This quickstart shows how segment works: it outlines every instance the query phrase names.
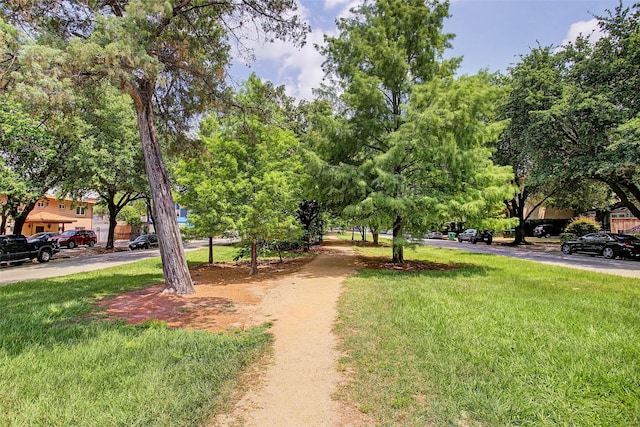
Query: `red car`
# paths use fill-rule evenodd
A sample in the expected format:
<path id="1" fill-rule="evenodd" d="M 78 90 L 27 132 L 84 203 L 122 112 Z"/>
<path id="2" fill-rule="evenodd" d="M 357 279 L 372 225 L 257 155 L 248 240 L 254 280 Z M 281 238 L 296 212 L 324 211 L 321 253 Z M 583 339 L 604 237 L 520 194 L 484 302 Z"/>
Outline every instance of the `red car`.
<path id="1" fill-rule="evenodd" d="M 67 246 L 70 250 L 79 245 L 87 245 L 92 248 L 97 242 L 97 237 L 95 233 L 91 230 L 68 230 L 57 236 L 51 238 L 51 240 L 57 241 L 60 247 Z"/>

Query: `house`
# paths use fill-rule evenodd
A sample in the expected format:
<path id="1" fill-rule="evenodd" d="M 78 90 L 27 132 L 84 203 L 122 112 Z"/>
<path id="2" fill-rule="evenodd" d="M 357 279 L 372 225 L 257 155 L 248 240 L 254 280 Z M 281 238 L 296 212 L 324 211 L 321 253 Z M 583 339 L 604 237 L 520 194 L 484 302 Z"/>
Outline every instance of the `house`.
<path id="1" fill-rule="evenodd" d="M 605 219 L 605 224 L 608 218 L 611 233 L 624 233 L 635 234 L 640 232 L 640 220 L 633 215 L 629 209 L 621 205 L 614 205 Z"/>
<path id="2" fill-rule="evenodd" d="M 22 234 L 27 235 L 32 235 L 39 232 L 51 231 L 54 232 L 62 232 L 66 230 L 93 230 L 93 208 L 98 199 L 86 197 L 79 201 L 67 198 L 61 200 L 57 199 L 55 195 L 48 194 L 37 202 L 35 207 L 29 214 L 22 230 Z M 7 230 L 0 230 L 0 234 L 13 232 L 13 224 L 10 220 L 7 225 Z M 7 196 L 0 196 L 0 205 L 6 197 Z"/>
<path id="3" fill-rule="evenodd" d="M 575 215 L 573 211 L 569 209 L 559 209 L 554 207 L 541 205 L 537 207 L 531 212 L 532 207 L 528 202 L 525 206 L 525 217 L 532 221 L 537 220 L 539 221 L 544 220 L 568 220 L 574 217 Z"/>

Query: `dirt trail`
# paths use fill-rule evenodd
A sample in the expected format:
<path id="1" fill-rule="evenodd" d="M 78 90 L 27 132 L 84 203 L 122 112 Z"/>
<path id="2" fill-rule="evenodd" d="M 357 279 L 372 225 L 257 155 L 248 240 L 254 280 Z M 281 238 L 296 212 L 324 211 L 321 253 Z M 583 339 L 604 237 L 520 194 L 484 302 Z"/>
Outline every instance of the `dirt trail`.
<path id="1" fill-rule="evenodd" d="M 337 342 L 332 330 L 337 314 L 337 301 L 340 295 L 342 281 L 355 271 L 355 255 L 347 248 L 334 247 L 323 253 L 297 273 L 275 281 L 261 301 L 259 308 L 263 315 L 273 321 L 271 332 L 274 336 L 273 358 L 264 371 L 255 374 L 261 376 L 247 391 L 231 413 L 219 416 L 214 421 L 214 426 L 267 426 L 271 427 L 288 426 L 331 426 L 366 425 L 359 422 L 353 425 L 353 417 L 348 415 L 349 411 L 332 398 L 342 380 L 336 366 L 339 354 L 336 348 Z"/>

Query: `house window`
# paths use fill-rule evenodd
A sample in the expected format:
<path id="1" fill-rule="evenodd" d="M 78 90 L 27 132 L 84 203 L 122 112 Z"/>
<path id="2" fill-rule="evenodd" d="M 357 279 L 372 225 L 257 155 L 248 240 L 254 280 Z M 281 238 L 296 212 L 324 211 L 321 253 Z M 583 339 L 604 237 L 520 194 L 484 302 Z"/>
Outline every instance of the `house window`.
<path id="1" fill-rule="evenodd" d="M 78 206 L 77 208 L 76 206 L 76 216 L 86 216 L 86 207 L 82 206 Z"/>
<path id="2" fill-rule="evenodd" d="M 44 208 L 46 206 L 45 203 L 46 202 L 40 201 L 38 202 L 37 203 L 37 207 L 40 208 Z"/>
<path id="3" fill-rule="evenodd" d="M 66 209 L 66 205 L 64 204 L 59 204 L 59 210 L 64 210 Z"/>

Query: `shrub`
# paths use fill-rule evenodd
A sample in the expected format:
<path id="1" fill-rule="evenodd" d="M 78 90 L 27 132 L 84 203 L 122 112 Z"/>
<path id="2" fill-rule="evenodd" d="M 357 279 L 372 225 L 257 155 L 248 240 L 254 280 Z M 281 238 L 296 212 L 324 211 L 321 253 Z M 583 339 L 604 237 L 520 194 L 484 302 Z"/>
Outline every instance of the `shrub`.
<path id="1" fill-rule="evenodd" d="M 579 216 L 573 220 L 566 228 L 564 232 L 568 234 L 572 234 L 577 237 L 579 237 L 590 233 L 594 233 L 600 231 L 600 225 L 593 218 L 584 216 Z"/>

